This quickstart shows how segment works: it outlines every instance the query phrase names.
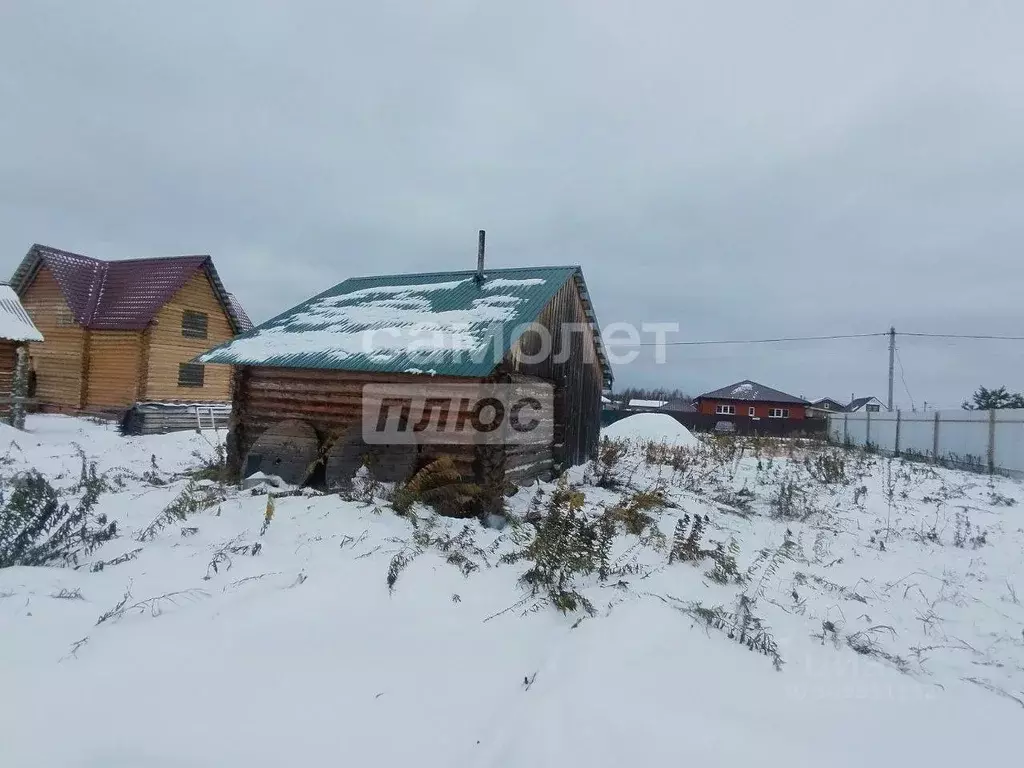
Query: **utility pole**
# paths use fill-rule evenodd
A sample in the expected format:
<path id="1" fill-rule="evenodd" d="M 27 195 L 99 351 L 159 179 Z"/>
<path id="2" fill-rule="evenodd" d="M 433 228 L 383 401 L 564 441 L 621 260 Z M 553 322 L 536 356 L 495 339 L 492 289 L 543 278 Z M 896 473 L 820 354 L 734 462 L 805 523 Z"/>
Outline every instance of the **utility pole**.
<path id="1" fill-rule="evenodd" d="M 896 343 L 896 332 L 894 326 L 891 326 L 889 333 L 889 357 L 888 380 L 888 397 L 887 408 L 890 413 L 893 409 L 894 371 Z"/>

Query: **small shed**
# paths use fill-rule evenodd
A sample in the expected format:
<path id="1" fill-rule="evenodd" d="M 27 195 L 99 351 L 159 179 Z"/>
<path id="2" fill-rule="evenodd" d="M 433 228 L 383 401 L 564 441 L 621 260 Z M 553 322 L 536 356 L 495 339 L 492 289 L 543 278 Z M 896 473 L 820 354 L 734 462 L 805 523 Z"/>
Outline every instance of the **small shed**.
<path id="1" fill-rule="evenodd" d="M 483 270 L 477 270 L 351 278 L 197 358 L 197 363 L 235 366 L 234 396 L 228 446 L 228 469 L 236 481 L 260 471 L 302 483 L 320 466 L 329 486 L 346 482 L 369 452 L 377 460 L 366 465 L 383 480 L 401 479 L 441 454 L 451 457 L 463 478 L 493 485 L 521 484 L 583 462 L 596 453 L 599 439 L 602 390 L 611 385 L 612 375 L 581 267 L 569 266 Z M 426 440 L 423 433 L 382 445 L 369 445 L 365 432 L 387 387 L 410 388 L 428 402 L 447 397 L 454 387 L 507 387 L 519 392 L 552 392 L 550 413 L 540 416 L 543 438 L 527 443 L 506 439 Z M 448 426 L 477 416 L 451 410 Z M 402 412 L 412 423 L 418 415 Z M 420 413 L 422 423 L 432 414 Z"/>
<path id="2" fill-rule="evenodd" d="M 631 410 L 644 411 L 654 411 L 663 409 L 668 403 L 668 401 L 658 400 L 632 398 L 628 401 L 627 408 Z"/>
<path id="3" fill-rule="evenodd" d="M 30 395 L 29 369 L 27 345 L 30 342 L 43 342 L 43 336 L 33 323 L 14 290 L 7 284 L 0 284 L 0 411 L 5 415 L 11 414 L 14 397 L 26 397 Z M 25 380 L 21 387 L 23 391 L 15 394 L 15 380 L 18 375 L 23 375 Z M 11 420 L 17 422 L 15 426 L 21 426 L 21 417 Z M 23 416 L 23 403 L 20 412 Z"/>

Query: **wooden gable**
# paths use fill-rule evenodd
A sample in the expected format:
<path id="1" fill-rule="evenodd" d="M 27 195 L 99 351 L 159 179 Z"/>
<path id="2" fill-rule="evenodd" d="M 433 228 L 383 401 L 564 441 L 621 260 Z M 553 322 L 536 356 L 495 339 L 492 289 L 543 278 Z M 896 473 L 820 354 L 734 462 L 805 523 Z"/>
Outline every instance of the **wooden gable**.
<path id="1" fill-rule="evenodd" d="M 234 337 L 230 319 L 206 271 L 198 270 L 159 310 L 149 328 L 144 332 L 142 368 L 145 372 L 145 385 L 139 396 L 140 400 L 160 401 L 197 402 L 229 401 L 231 392 L 231 368 L 218 365 L 202 367 L 202 386 L 187 385 L 197 380 L 196 370 L 181 366 L 191 366 L 190 360 L 209 349 Z M 204 322 L 200 317 L 205 317 L 205 339 L 201 332 Z"/>
<path id="2" fill-rule="evenodd" d="M 45 342 L 29 344 L 30 355 L 37 377 L 36 397 L 40 402 L 60 408 L 76 409 L 82 407 L 83 364 L 85 352 L 85 331 L 76 321 L 60 287 L 50 269 L 43 266 L 36 273 L 29 286 L 22 292 L 20 299 L 33 322 L 45 338 Z"/>

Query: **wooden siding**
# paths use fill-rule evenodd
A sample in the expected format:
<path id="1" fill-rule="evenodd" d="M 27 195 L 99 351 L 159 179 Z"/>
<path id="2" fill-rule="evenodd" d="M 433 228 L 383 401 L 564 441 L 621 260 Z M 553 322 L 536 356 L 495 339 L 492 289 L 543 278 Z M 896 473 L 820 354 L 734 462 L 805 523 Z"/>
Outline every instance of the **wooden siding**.
<path id="1" fill-rule="evenodd" d="M 24 307 L 46 341 L 29 344 L 29 351 L 37 379 L 36 399 L 45 410 L 75 410 L 82 407 L 85 334 L 82 328 L 75 323 L 58 284 L 48 268 L 42 266 L 20 298 Z"/>
<path id="2" fill-rule="evenodd" d="M 551 336 L 551 353 L 536 362 L 530 358 L 540 357 L 539 334 L 529 330 L 510 348 L 505 365 L 511 370 L 551 381 L 555 386 L 555 432 L 553 458 L 557 467 L 562 469 L 585 462 L 595 454 L 599 444 L 603 374 L 597 353 L 596 340 L 587 320 L 577 281 L 573 278 L 567 281 L 539 315 L 537 323 L 545 328 Z M 546 462 L 546 457 L 537 455 L 536 462 Z"/>
<path id="3" fill-rule="evenodd" d="M 142 331 L 107 331 L 91 330 L 88 339 L 88 373 L 86 391 L 86 409 L 128 408 L 136 401 L 139 387 L 139 362 L 141 355 Z"/>
<path id="4" fill-rule="evenodd" d="M 17 348 L 19 343 L 10 340 L 0 339 L 0 414 L 7 414 L 9 410 L 9 402 L 5 402 L 10 398 L 11 394 L 14 373 L 17 361 Z"/>
<path id="5" fill-rule="evenodd" d="M 228 316 L 218 299 L 205 270 L 195 274 L 159 311 L 147 333 L 148 337 L 141 353 L 148 362 L 146 378 L 140 396 L 148 400 L 166 402 L 225 402 L 231 400 L 231 369 L 227 366 L 216 365 L 206 366 L 203 387 L 178 386 L 179 364 L 188 362 L 198 355 L 234 336 Z M 186 310 L 202 312 L 208 314 L 208 338 L 200 339 L 184 336 L 182 332 L 183 315 Z"/>

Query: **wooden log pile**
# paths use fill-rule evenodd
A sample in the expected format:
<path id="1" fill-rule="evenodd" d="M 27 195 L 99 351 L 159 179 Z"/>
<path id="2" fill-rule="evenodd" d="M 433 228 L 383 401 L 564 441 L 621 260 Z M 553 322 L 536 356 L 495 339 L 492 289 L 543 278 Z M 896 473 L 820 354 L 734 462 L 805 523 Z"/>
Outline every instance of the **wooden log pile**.
<path id="1" fill-rule="evenodd" d="M 161 434 L 178 431 L 227 428 L 231 414 L 231 405 L 225 403 L 193 404 L 141 403 L 137 403 L 124 413 L 120 422 L 121 434 L 130 435 Z"/>

